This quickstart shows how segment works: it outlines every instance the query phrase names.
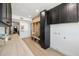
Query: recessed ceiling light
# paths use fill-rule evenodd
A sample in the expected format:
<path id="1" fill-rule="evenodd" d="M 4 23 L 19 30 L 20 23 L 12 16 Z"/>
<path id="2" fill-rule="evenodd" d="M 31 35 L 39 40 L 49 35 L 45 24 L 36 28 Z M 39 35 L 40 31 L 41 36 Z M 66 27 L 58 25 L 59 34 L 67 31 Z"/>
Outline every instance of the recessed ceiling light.
<path id="1" fill-rule="evenodd" d="M 36 9 L 36 12 L 39 12 L 39 9 Z"/>
<path id="2" fill-rule="evenodd" d="M 27 17 L 32 17 L 30 15 Z"/>

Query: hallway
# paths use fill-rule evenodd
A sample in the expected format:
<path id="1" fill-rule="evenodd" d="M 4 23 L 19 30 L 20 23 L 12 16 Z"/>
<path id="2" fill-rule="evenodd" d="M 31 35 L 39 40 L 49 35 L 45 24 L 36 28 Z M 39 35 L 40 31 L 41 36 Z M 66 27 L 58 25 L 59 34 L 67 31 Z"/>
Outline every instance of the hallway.
<path id="1" fill-rule="evenodd" d="M 79 3 L 0 3 L 0 13 L 1 11 L 0 16 L 1 16 L 0 21 L 0 55 L 3 56 L 74 56 L 72 55 L 76 56 L 79 56 L 79 51 L 78 53 L 79 47 Z M 18 34 L 18 35 L 16 34 L 17 32 Z"/>

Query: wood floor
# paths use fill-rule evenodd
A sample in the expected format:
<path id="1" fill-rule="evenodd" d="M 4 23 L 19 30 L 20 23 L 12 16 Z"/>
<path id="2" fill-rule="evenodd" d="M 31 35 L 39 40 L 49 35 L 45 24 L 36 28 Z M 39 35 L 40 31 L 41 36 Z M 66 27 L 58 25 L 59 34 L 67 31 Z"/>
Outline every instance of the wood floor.
<path id="1" fill-rule="evenodd" d="M 5 43 L 7 44 L 3 44 L 1 47 L 0 45 L 0 56 L 33 56 L 34 55 L 30 50 L 28 47 L 23 41 L 17 34 L 10 36 L 11 38 L 12 39 L 8 40 L 9 41 Z"/>
<path id="2" fill-rule="evenodd" d="M 0 55 L 3 56 L 62 56 L 64 55 L 51 48 L 45 49 L 41 48 L 39 44 L 31 39 L 32 38 L 23 39 L 23 40 L 16 34 L 11 36 L 11 40 L 9 40 L 4 46 L 4 43 L 1 47 L 0 45 Z"/>
<path id="3" fill-rule="evenodd" d="M 32 38 L 26 38 L 28 39 L 23 39 L 23 40 L 30 49 L 34 55 L 39 56 L 63 56 L 65 55 L 51 48 L 45 49 L 41 48 L 39 44 L 31 39 Z"/>

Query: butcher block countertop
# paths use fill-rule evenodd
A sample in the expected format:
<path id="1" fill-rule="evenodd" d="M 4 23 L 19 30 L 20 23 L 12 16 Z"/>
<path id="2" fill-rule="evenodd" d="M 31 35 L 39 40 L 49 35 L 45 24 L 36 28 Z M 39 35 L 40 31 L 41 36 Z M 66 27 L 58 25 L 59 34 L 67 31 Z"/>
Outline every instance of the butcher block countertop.
<path id="1" fill-rule="evenodd" d="M 17 34 L 12 35 L 10 36 L 10 40 L 8 40 L 8 42 L 6 44 L 2 45 L 0 45 L 0 56 L 33 56 L 34 55 L 28 47 L 23 41 Z M 29 42 L 29 44 L 30 44 L 30 43 Z"/>

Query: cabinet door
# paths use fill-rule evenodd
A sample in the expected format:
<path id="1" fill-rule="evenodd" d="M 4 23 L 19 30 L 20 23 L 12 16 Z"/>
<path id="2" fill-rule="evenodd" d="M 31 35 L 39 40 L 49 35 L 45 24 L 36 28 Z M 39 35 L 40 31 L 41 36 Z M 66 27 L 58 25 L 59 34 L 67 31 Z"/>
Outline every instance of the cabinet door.
<path id="1" fill-rule="evenodd" d="M 52 23 L 55 24 L 59 23 L 59 13 L 58 9 L 59 11 L 58 7 L 59 6 L 55 7 L 52 11 Z"/>
<path id="2" fill-rule="evenodd" d="M 77 4 L 73 3 L 64 3 L 60 5 L 59 6 L 59 15 L 60 23 L 64 23 L 75 22 L 77 21 Z"/>
<path id="3" fill-rule="evenodd" d="M 2 3 L 0 3 L 0 21 L 2 21 Z"/>
<path id="4" fill-rule="evenodd" d="M 11 13 L 11 4 L 9 2 L 7 5 L 7 24 L 10 25 L 11 25 L 11 19 L 12 21 L 11 16 L 12 18 Z"/>
<path id="5" fill-rule="evenodd" d="M 47 24 L 52 24 L 52 22 L 51 13 L 49 9 L 47 12 Z"/>
<path id="6" fill-rule="evenodd" d="M 79 12 L 77 12 L 77 4 L 76 3 L 64 3 L 59 5 L 60 5 L 52 9 L 49 11 L 50 22 L 51 24 L 58 24 L 58 23 L 70 23 L 70 22 L 77 22 L 78 21 L 77 16 L 79 17 L 77 14 L 79 14 Z M 78 6 L 78 10 L 79 10 L 79 6 Z M 78 4 L 79 5 L 79 4 Z"/>
<path id="7" fill-rule="evenodd" d="M 68 10 L 67 5 L 68 4 L 64 3 L 60 5 L 59 6 L 59 23 L 65 23 L 67 19 L 68 12 L 66 11 Z"/>
<path id="8" fill-rule="evenodd" d="M 77 4 L 78 8 L 78 22 L 79 20 L 79 3 Z"/>
<path id="9" fill-rule="evenodd" d="M 45 10 L 44 10 L 40 12 L 40 41 L 39 41 L 42 48 L 46 49 L 47 48 L 50 46 L 50 25 L 47 25 L 47 13 L 49 13 Z"/>
<path id="10" fill-rule="evenodd" d="M 6 3 L 3 3 L 2 6 L 2 22 L 6 23 L 6 19 L 7 17 L 6 14 L 7 16 L 7 12 L 6 8 L 7 10 Z"/>
<path id="11" fill-rule="evenodd" d="M 68 12 L 68 16 L 66 17 L 68 17 L 67 22 L 77 22 L 78 21 L 77 18 L 77 4 L 75 3 L 71 3 L 67 4 L 68 11 L 66 12 Z"/>

